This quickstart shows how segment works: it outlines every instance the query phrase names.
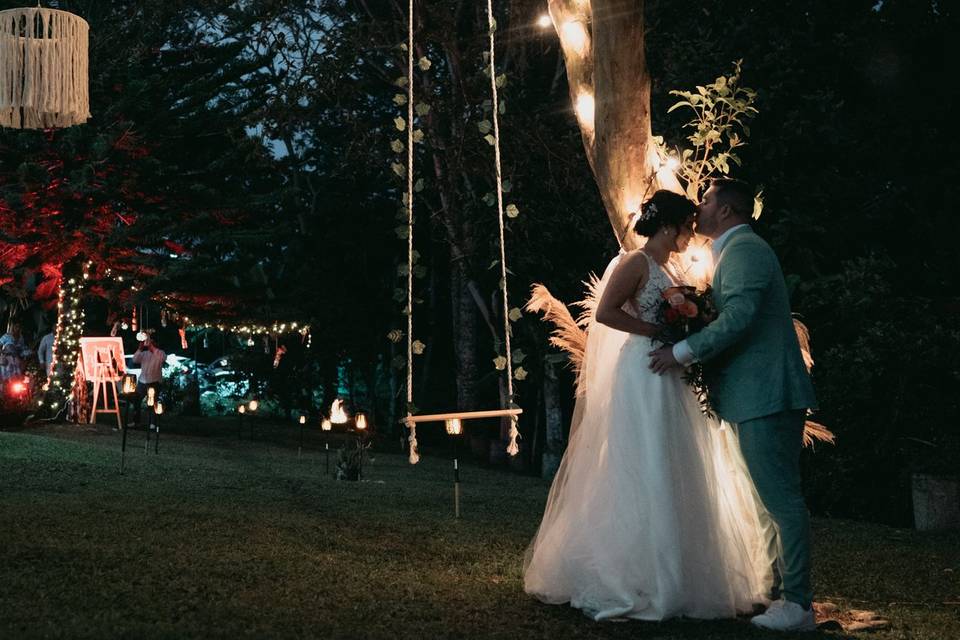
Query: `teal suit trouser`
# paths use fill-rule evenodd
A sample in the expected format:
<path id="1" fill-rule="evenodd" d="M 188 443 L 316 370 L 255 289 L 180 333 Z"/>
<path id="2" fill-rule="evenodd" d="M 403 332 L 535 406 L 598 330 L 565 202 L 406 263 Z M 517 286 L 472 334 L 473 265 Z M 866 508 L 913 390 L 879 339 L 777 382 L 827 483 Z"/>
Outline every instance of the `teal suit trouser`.
<path id="1" fill-rule="evenodd" d="M 776 527 L 767 527 L 770 550 L 776 553 L 784 598 L 808 609 L 812 603 L 810 535 L 809 515 L 802 493 L 799 462 L 806 412 L 801 410 L 783 412 L 739 423 L 738 430 L 742 453 L 761 500 Z"/>

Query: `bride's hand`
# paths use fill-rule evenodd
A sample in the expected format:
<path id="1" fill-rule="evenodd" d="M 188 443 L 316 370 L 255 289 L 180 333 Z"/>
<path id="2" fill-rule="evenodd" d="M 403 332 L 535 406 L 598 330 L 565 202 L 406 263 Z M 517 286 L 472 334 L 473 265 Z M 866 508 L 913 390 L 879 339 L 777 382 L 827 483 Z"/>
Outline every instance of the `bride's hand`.
<path id="1" fill-rule="evenodd" d="M 673 354 L 672 346 L 664 346 L 648 354 L 651 358 L 649 368 L 658 375 L 662 375 L 672 368 L 679 365 Z"/>

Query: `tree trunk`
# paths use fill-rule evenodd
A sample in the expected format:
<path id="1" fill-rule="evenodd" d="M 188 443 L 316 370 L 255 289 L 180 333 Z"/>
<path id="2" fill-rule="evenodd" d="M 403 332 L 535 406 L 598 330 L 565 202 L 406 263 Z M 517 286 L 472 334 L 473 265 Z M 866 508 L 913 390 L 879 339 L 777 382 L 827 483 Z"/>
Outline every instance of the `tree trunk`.
<path id="1" fill-rule="evenodd" d="M 544 415 L 545 421 L 546 443 L 542 459 L 542 478 L 552 478 L 556 473 L 564 452 L 564 440 L 559 383 L 552 364 L 546 363 L 543 380 Z"/>
<path id="2" fill-rule="evenodd" d="M 469 276 L 463 261 L 457 261 L 452 265 L 451 278 L 454 353 L 457 389 L 457 410 L 463 411 L 476 410 L 477 394 L 476 390 L 478 375 L 477 350 L 477 315 L 472 297 L 467 286 Z"/>
<path id="3" fill-rule="evenodd" d="M 655 189 L 656 169 L 659 165 L 651 131 L 650 104 L 650 79 L 646 66 L 644 39 L 644 1 L 639 0 L 549 0 L 550 13 L 560 38 L 566 65 L 570 95 L 576 111 L 588 160 L 592 169 L 609 219 L 614 232 L 625 248 L 637 247 L 637 236 L 626 232 L 630 216 Z"/>

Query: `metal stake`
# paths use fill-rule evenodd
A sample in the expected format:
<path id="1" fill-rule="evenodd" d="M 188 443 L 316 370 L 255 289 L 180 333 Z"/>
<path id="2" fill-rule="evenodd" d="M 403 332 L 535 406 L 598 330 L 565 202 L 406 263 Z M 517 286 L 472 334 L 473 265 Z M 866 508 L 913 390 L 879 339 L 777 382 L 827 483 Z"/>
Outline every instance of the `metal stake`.
<path id="1" fill-rule="evenodd" d="M 460 483 L 459 468 L 457 450 L 457 436 L 453 436 L 453 441 L 454 459 L 453 457 L 454 479 L 455 516 L 458 520 L 460 517 Z"/>

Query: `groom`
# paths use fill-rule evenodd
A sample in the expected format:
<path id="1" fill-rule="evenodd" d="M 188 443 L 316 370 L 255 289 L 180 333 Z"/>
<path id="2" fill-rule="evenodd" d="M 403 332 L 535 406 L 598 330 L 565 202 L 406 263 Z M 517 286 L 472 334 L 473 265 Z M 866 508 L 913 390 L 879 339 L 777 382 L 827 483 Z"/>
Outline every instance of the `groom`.
<path id="1" fill-rule="evenodd" d="M 697 232 L 711 238 L 716 268 L 712 284 L 719 316 L 700 332 L 673 346 L 651 352 L 651 368 L 660 375 L 674 367 L 702 361 L 713 408 L 722 419 L 737 425 L 742 452 L 759 495 L 779 534 L 778 562 L 784 599 L 774 601 L 765 613 L 751 619 L 755 626 L 788 632 L 815 629 L 812 602 L 809 517 L 801 491 L 799 462 L 806 411 L 817 404 L 793 325 L 786 286 L 778 260 L 770 246 L 749 227 L 753 206 L 753 189 L 738 180 L 714 179 L 697 210 Z M 769 543 L 774 546 L 776 533 L 771 531 Z"/>

